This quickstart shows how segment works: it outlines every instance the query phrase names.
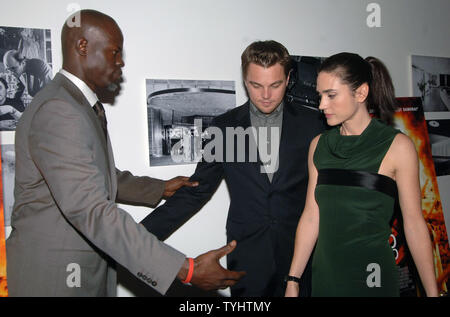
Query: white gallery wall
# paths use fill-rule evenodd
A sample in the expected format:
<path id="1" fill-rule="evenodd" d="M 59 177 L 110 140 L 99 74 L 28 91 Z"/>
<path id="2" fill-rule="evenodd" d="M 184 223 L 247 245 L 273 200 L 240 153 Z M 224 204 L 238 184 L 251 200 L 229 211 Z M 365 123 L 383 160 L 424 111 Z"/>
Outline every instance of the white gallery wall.
<path id="1" fill-rule="evenodd" d="M 124 33 L 125 66 L 124 71 L 125 83 L 115 105 L 107 107 L 108 125 L 117 167 L 121 169 L 127 169 L 136 174 L 168 179 L 178 175 L 192 175 L 196 165 L 184 165 L 161 167 L 149 167 L 149 159 L 145 79 L 177 79 L 236 80 L 236 101 L 239 106 L 246 101 L 240 70 L 240 53 L 254 40 L 274 39 L 284 44 L 293 55 L 327 56 L 342 51 L 356 52 L 363 56 L 373 55 L 384 61 L 391 73 L 395 86 L 397 96 L 412 96 L 410 54 L 450 57 L 450 43 L 448 33 L 450 26 L 450 0 L 281 0 L 131 0 L 127 1 L 109 0 L 74 1 L 46 0 L 36 1 L 24 0 L 2 1 L 0 15 L 0 26 L 10 26 L 51 29 L 54 73 L 61 67 L 60 41 L 60 31 L 64 21 L 74 8 L 89 8 L 99 10 L 115 18 Z M 229 201 L 226 185 L 222 183 L 215 195 L 201 211 L 168 239 L 168 243 L 190 256 L 195 256 L 225 244 L 225 223 Z M 138 222 L 152 210 L 147 208 L 123 206 Z M 133 281 L 119 285 L 119 296 L 142 295 L 133 290 Z M 369 3 L 375 3 L 379 10 L 380 26 L 369 27 L 376 11 L 367 11 Z M 1 132 L 2 144 L 14 142 L 14 132 Z M 128 280 L 126 274 L 121 272 L 121 280 Z"/>

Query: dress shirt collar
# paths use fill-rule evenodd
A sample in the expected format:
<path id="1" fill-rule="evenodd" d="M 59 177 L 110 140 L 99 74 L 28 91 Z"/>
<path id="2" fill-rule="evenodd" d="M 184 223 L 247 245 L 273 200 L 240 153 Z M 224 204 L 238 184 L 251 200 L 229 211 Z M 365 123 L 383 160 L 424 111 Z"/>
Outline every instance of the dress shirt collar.
<path id="1" fill-rule="evenodd" d="M 255 116 L 256 118 L 271 121 L 275 120 L 282 114 L 283 106 L 283 100 L 280 104 L 274 111 L 269 114 L 266 114 L 262 112 L 250 101 L 250 110 L 251 114 Z"/>
<path id="2" fill-rule="evenodd" d="M 82 93 L 88 101 L 91 106 L 93 106 L 99 101 L 97 96 L 86 83 L 74 75 L 67 71 L 63 69 L 62 68 L 59 72 L 72 82 Z"/>

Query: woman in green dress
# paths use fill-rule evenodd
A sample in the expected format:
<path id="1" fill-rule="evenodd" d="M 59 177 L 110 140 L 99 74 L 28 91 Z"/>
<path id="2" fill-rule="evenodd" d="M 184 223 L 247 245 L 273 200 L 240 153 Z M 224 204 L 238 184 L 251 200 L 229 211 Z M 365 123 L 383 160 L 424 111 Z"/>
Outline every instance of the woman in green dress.
<path id="1" fill-rule="evenodd" d="M 306 204 L 297 229 L 294 254 L 287 282 L 286 296 L 298 296 L 298 281 L 314 248 L 312 260 L 312 296 L 399 296 L 398 273 L 393 253 L 388 241 L 391 232 L 389 223 L 392 216 L 397 192 L 402 214 L 406 239 L 427 295 L 438 296 L 433 262 L 430 236 L 422 214 L 420 193 L 418 159 L 414 145 L 408 137 L 390 126 L 395 108 L 395 95 L 390 75 L 381 61 L 372 57 L 364 59 L 353 53 L 340 53 L 327 58 L 320 67 L 317 82 L 317 89 L 321 99 L 319 108 L 324 114 L 330 129 L 311 141 L 308 160 L 309 168 L 309 180 Z M 371 118 L 371 111 L 380 119 Z"/>

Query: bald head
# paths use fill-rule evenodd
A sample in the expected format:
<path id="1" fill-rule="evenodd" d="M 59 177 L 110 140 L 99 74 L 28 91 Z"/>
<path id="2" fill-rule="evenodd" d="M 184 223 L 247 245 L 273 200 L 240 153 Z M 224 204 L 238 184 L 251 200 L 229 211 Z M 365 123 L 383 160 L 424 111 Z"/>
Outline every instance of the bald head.
<path id="1" fill-rule="evenodd" d="M 115 84 L 122 73 L 120 69 L 125 65 L 122 59 L 122 52 L 123 38 L 121 30 L 113 18 L 103 13 L 93 10 L 82 10 L 71 15 L 62 28 L 61 37 L 63 60 L 63 68 L 83 80 L 95 92 L 112 84 Z M 71 26 L 74 16 L 79 17 L 80 23 L 76 26 Z"/>
<path id="2" fill-rule="evenodd" d="M 104 33 L 104 31 L 111 27 L 120 30 L 113 18 L 101 12 L 93 10 L 81 10 L 71 15 L 66 21 L 62 29 L 61 36 L 63 62 L 73 54 L 77 41 L 83 38 L 87 39 L 93 35 L 99 35 Z M 72 21 L 75 16 L 80 17 L 80 22 L 79 26 L 70 26 Z"/>

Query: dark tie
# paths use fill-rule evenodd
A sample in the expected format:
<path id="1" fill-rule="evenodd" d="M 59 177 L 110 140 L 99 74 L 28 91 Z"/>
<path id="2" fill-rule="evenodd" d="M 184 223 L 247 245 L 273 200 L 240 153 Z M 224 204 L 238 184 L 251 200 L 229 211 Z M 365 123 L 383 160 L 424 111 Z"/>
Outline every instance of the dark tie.
<path id="1" fill-rule="evenodd" d="M 98 101 L 93 107 L 94 110 L 100 122 L 104 132 L 106 139 L 107 137 L 107 122 L 104 108 L 102 104 Z"/>

